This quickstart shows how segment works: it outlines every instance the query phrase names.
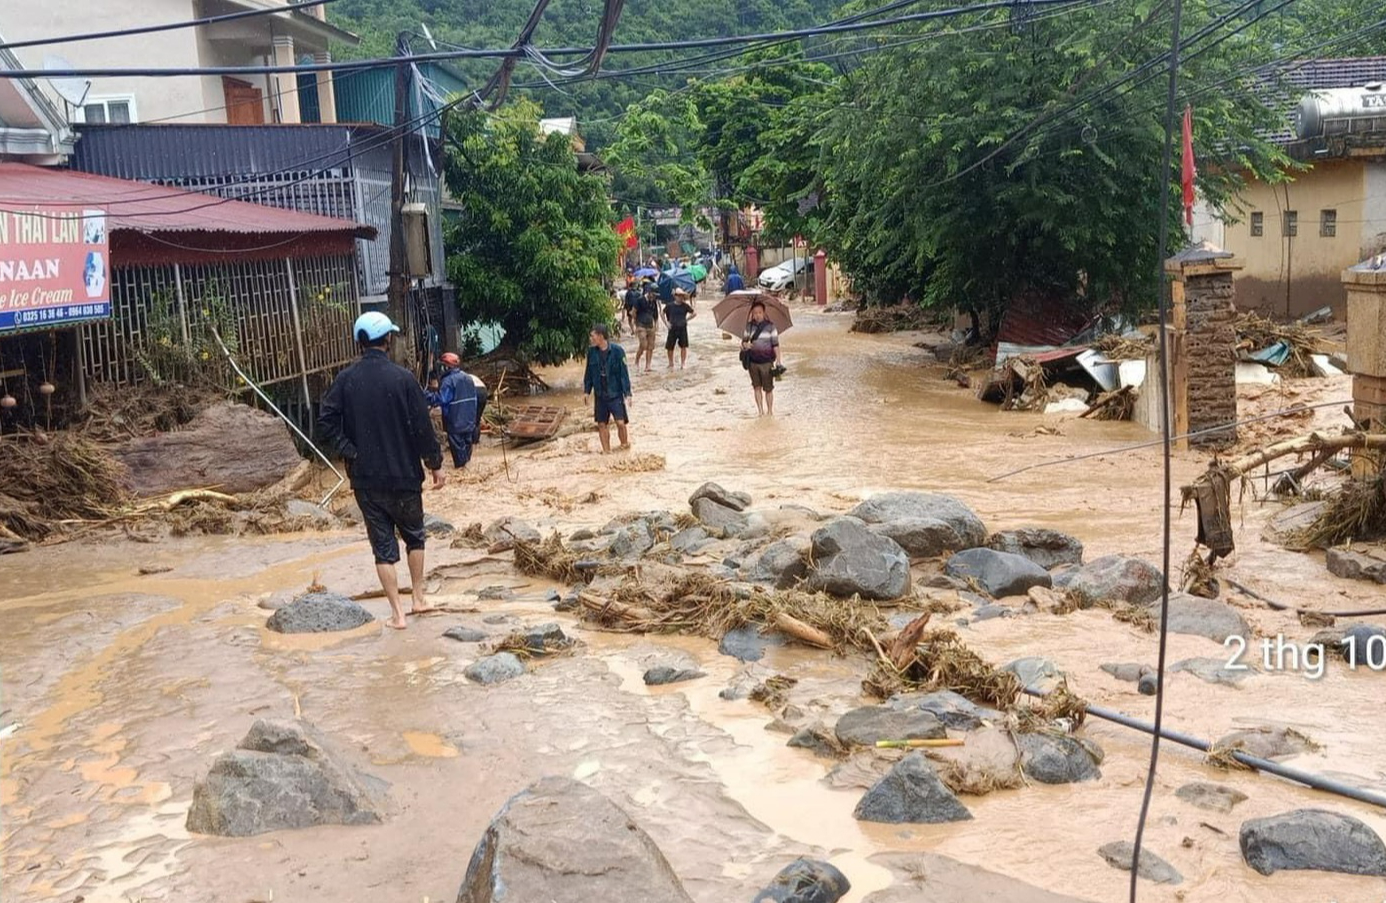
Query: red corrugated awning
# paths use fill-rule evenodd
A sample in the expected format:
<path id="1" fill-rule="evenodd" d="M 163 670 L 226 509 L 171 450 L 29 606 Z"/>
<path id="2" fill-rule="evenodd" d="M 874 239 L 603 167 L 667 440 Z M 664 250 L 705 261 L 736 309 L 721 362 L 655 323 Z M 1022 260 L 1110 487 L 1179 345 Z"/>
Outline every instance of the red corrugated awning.
<path id="1" fill-rule="evenodd" d="M 71 171 L 39 167 L 18 163 L 0 163 L 0 209 L 41 204 L 103 207 L 107 212 L 108 227 L 113 234 L 123 231 L 151 235 L 162 233 L 200 233 L 251 236 L 256 235 L 376 238 L 377 229 L 354 222 L 191 192 L 169 187 Z"/>

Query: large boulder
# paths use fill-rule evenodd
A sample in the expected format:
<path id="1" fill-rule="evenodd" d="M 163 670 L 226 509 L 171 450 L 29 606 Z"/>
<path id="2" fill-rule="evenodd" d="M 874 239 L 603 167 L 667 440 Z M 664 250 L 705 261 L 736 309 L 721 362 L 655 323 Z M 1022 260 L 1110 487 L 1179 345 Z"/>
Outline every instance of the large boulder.
<path id="1" fill-rule="evenodd" d="M 113 448 L 112 454 L 125 468 L 125 484 L 139 497 L 159 496 L 198 486 L 230 494 L 250 493 L 276 484 L 303 462 L 284 423 L 273 415 L 239 403 L 223 402 L 209 406 L 179 430 L 131 440 Z"/>
<path id="2" fill-rule="evenodd" d="M 1031 656 L 1017 659 L 1006 664 L 999 670 L 1015 675 L 1023 688 L 1046 692 L 1058 686 L 1064 674 L 1051 660 L 1040 657 Z"/>
<path id="3" fill-rule="evenodd" d="M 1307 736 L 1293 729 L 1281 727 L 1254 727 L 1234 731 L 1219 738 L 1213 745 L 1218 748 L 1236 750 L 1255 757 L 1274 761 L 1294 757 L 1316 750 L 1318 746 Z"/>
<path id="4" fill-rule="evenodd" d="M 746 516 L 735 509 L 722 505 L 710 498 L 704 497 L 695 500 L 692 504 L 693 514 L 709 534 L 720 537 L 739 535 L 747 526 Z"/>
<path id="5" fill-rule="evenodd" d="M 1225 603 L 1180 592 L 1171 594 L 1169 602 L 1168 630 L 1172 633 L 1200 636 L 1222 643 L 1230 636 L 1239 636 L 1246 639 L 1251 639 L 1251 628 L 1236 609 Z M 1147 608 L 1158 621 L 1159 603 L 1153 603 Z"/>
<path id="6" fill-rule="evenodd" d="M 1081 565 L 1084 551 L 1083 543 L 1071 535 L 1050 529 L 1038 528 L 1024 528 L 992 534 L 986 545 L 993 550 L 1024 556 L 1045 569 L 1065 565 Z"/>
<path id="7" fill-rule="evenodd" d="M 999 711 L 979 706 L 960 694 L 947 690 L 928 693 L 906 693 L 896 694 L 886 701 L 885 705 L 898 710 L 921 710 L 933 715 L 947 728 L 966 731 L 977 730 L 987 721 L 998 722 L 1004 717 Z"/>
<path id="8" fill-rule="evenodd" d="M 902 759 L 862 797 L 854 811 L 854 818 L 863 821 L 894 824 L 931 824 L 970 820 L 973 816 L 940 779 L 929 762 L 921 753 L 915 752 Z"/>
<path id="9" fill-rule="evenodd" d="M 975 548 L 959 552 L 951 556 L 945 566 L 945 573 L 950 576 L 966 580 L 975 580 L 991 597 L 998 597 L 1025 595 L 1031 587 L 1051 587 L 1052 578 L 1048 571 L 1029 559 L 1020 555 L 983 548 Z"/>
<path id="10" fill-rule="evenodd" d="M 873 496 L 859 504 L 848 513 L 868 524 L 883 525 L 881 531 L 901 545 L 913 557 L 934 557 L 946 552 L 963 550 L 983 545 L 988 537 L 985 525 L 973 511 L 957 499 L 947 495 L 915 492 L 891 492 Z"/>
<path id="11" fill-rule="evenodd" d="M 801 858 L 789 864 L 755 897 L 752 903 L 835 903 L 852 889 L 849 881 L 837 868 L 826 862 Z"/>
<path id="12" fill-rule="evenodd" d="M 484 685 L 498 684 L 525 674 L 525 667 L 518 657 L 510 652 L 502 652 L 478 660 L 464 669 L 464 675 L 468 680 Z"/>
<path id="13" fill-rule="evenodd" d="M 713 482 L 706 482 L 696 490 L 689 498 L 689 506 L 694 507 L 699 499 L 709 499 L 719 505 L 739 512 L 745 510 L 752 502 L 751 496 L 745 492 L 730 491 Z"/>
<path id="14" fill-rule="evenodd" d="M 196 783 L 185 827 L 192 833 L 239 837 L 251 836 L 278 830 L 334 824 L 357 825 L 381 822 L 379 802 L 367 786 L 367 781 L 341 762 L 316 730 L 306 723 L 257 720 L 236 750 L 220 755 L 214 762 L 205 780 Z"/>
<path id="15" fill-rule="evenodd" d="M 547 777 L 510 799 L 494 818 L 472 854 L 456 903 L 595 903 L 692 903 L 690 898 L 653 840 L 620 808 L 597 791 L 568 778 Z"/>
<path id="16" fill-rule="evenodd" d="M 1369 581 L 1386 585 L 1386 553 L 1369 554 L 1348 549 L 1331 548 L 1326 551 L 1326 565 L 1330 573 L 1343 578 Z"/>
<path id="17" fill-rule="evenodd" d="M 1141 878 L 1160 884 L 1182 884 L 1183 877 L 1176 869 L 1163 859 L 1143 846 L 1136 874 Z M 1099 848 L 1098 853 L 1114 868 L 1127 872 L 1131 871 L 1135 855 L 1134 845 L 1129 841 L 1117 841 L 1106 844 Z"/>
<path id="18" fill-rule="evenodd" d="M 874 534 L 858 522 L 848 519 L 839 519 L 820 528 L 812 534 L 811 543 L 814 566 L 810 570 L 806 582 L 808 589 L 845 597 L 857 594 L 869 600 L 890 600 L 905 596 L 911 590 L 910 558 L 900 546 L 888 538 Z"/>
<path id="19" fill-rule="evenodd" d="M 1054 586 L 1072 591 L 1085 608 L 1100 602 L 1122 601 L 1137 605 L 1145 604 L 1160 599 L 1164 585 L 1164 577 L 1158 568 L 1142 560 L 1115 555 L 1099 558 L 1081 567 L 1068 570 L 1055 577 Z"/>
<path id="20" fill-rule="evenodd" d="M 1238 832 L 1242 856 L 1248 865 L 1264 876 L 1283 870 L 1315 870 L 1359 875 L 1386 876 L 1386 845 L 1372 829 L 1356 818 L 1325 810 L 1301 809 L 1284 814 L 1245 821 Z"/>
<path id="21" fill-rule="evenodd" d="M 847 746 L 860 746 L 873 747 L 881 740 L 938 739 L 946 737 L 946 731 L 937 716 L 920 708 L 896 708 L 886 705 L 857 708 L 847 712 L 836 723 L 835 732 L 839 741 Z"/>
<path id="22" fill-rule="evenodd" d="M 516 540 L 531 544 L 539 544 L 543 538 L 540 532 L 530 524 L 512 516 L 507 516 L 491 523 L 482 533 L 493 551 L 505 551 L 513 548 Z"/>
<path id="23" fill-rule="evenodd" d="M 626 561 L 635 561 L 655 546 L 655 539 L 648 521 L 639 520 L 617 530 L 611 538 L 606 549 L 611 556 Z"/>
<path id="24" fill-rule="evenodd" d="M 284 634 L 329 632 L 352 630 L 374 621 L 374 617 L 356 602 L 339 594 L 324 592 L 306 594 L 275 610 L 266 623 L 267 629 Z"/>
<path id="25" fill-rule="evenodd" d="M 795 535 L 772 543 L 761 552 L 749 575 L 752 581 L 768 583 L 780 589 L 786 589 L 794 586 L 808 575 L 807 559 L 811 549 L 811 541 L 807 537 Z"/>
<path id="26" fill-rule="evenodd" d="M 1089 747 L 1068 736 L 1045 733 L 1018 734 L 1016 741 L 1019 748 L 1021 769 L 1027 777 L 1045 784 L 1059 784 L 1080 782 L 1100 778 L 1100 773 L 1094 756 Z"/>

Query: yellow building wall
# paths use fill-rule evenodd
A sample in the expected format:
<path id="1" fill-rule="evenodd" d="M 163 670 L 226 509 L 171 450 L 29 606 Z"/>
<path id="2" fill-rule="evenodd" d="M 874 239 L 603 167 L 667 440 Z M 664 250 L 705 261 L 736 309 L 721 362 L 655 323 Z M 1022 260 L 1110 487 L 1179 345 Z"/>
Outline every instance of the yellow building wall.
<path id="1" fill-rule="evenodd" d="M 1359 262 L 1366 216 L 1366 163 L 1361 160 L 1325 160 L 1296 175 L 1291 182 L 1273 185 L 1253 180 L 1237 199 L 1240 221 L 1226 226 L 1225 247 L 1247 263 L 1236 280 L 1237 306 L 1283 316 L 1298 316 L 1328 305 L 1339 319 L 1345 315 L 1346 295 L 1340 281 L 1342 270 Z M 1336 234 L 1331 237 L 1321 235 L 1321 217 L 1324 210 L 1336 211 Z M 1298 212 L 1297 235 L 1285 235 L 1286 211 Z M 1263 235 L 1252 236 L 1253 213 L 1263 215 Z"/>

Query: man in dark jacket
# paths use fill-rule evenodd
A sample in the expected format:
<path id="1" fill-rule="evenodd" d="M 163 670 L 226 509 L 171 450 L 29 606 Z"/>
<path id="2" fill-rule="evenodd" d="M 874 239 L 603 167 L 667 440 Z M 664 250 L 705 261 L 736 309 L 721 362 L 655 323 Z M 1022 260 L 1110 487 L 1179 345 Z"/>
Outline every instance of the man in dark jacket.
<path id="1" fill-rule="evenodd" d="M 367 312 L 358 318 L 352 330 L 362 352 L 360 360 L 339 373 L 321 403 L 319 430 L 342 454 L 370 541 L 379 579 L 391 607 L 390 627 L 403 630 L 407 624 L 400 600 L 395 566 L 400 556 L 396 531 L 404 539 L 412 588 L 412 614 L 431 610 L 423 600 L 425 531 L 421 487 L 424 477 L 421 459 L 432 474 L 434 490 L 445 486 L 441 450 L 432 426 L 425 395 L 412 374 L 389 360 L 388 350 L 398 328 L 383 313 Z"/>
<path id="2" fill-rule="evenodd" d="M 595 395 L 594 412 L 603 454 L 610 452 L 609 422 L 615 418 L 622 451 L 629 449 L 627 402 L 631 399 L 631 384 L 623 347 L 609 341 L 609 328 L 604 324 L 596 324 L 591 331 L 583 388 L 585 396 Z"/>
<path id="3" fill-rule="evenodd" d="M 440 360 L 449 369 L 435 390 L 427 392 L 426 397 L 430 405 L 440 407 L 455 467 L 460 469 L 468 463 L 471 457 L 473 444 L 478 440 L 478 391 L 472 376 L 461 369 L 460 357 L 450 352 L 442 355 Z"/>

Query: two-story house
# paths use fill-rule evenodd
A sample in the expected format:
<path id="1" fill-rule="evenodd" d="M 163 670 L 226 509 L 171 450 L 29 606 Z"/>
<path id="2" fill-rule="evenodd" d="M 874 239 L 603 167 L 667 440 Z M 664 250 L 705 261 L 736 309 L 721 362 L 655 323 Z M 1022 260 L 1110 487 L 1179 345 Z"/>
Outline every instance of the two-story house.
<path id="1" fill-rule="evenodd" d="M 25 68 L 117 69 L 137 67 L 188 68 L 264 66 L 330 62 L 330 43 L 356 44 L 357 37 L 327 22 L 323 5 L 300 8 L 288 0 L 107 0 L 95 16 L 92 0 L 47 0 L 29 3 L 9 3 L 0 18 L 7 40 L 18 43 L 85 33 L 154 26 L 245 11 L 281 9 L 275 13 L 201 26 L 123 37 L 15 48 L 14 53 Z M 303 79 L 292 73 L 233 78 L 217 76 L 150 78 L 96 78 L 62 86 L 61 95 L 50 81 L 40 83 L 56 103 L 67 106 L 71 122 L 102 123 L 157 122 L 255 124 L 305 122 L 304 108 L 315 111 L 310 120 L 335 122 L 334 78 L 330 72 Z"/>

